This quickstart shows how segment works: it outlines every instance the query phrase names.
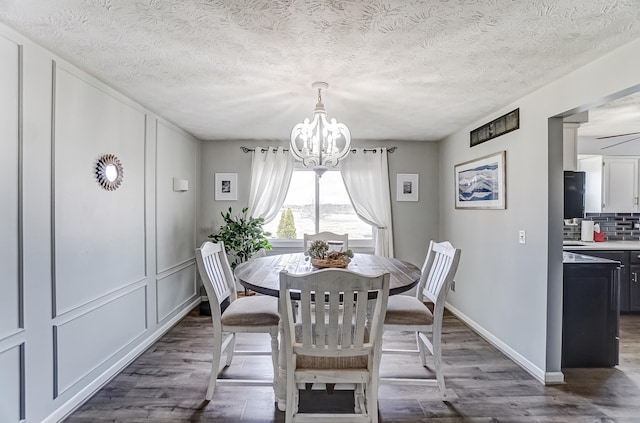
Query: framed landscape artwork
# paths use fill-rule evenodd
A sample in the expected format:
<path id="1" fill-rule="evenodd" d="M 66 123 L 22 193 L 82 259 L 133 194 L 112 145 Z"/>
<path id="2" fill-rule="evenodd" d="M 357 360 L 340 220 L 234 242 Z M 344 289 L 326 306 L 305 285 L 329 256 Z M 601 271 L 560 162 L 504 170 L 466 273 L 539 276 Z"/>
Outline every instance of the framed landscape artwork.
<path id="1" fill-rule="evenodd" d="M 233 201 L 237 200 L 237 173 L 215 173 L 215 201 Z"/>
<path id="2" fill-rule="evenodd" d="M 456 194 L 455 205 L 456 209 L 506 209 L 506 174 L 505 170 L 506 162 L 506 151 L 502 151 L 497 153 L 455 165 L 454 170 L 455 190 Z"/>

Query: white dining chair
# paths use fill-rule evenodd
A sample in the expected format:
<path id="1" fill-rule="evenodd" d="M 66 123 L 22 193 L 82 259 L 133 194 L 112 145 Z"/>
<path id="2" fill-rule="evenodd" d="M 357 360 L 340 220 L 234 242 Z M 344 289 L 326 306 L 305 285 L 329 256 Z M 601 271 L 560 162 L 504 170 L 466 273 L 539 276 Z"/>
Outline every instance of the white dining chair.
<path id="1" fill-rule="evenodd" d="M 388 298 L 390 274 L 386 273 L 376 276 L 367 276 L 344 269 L 326 269 L 297 276 L 281 271 L 280 276 L 280 309 L 286 311 L 283 316 L 284 336 L 283 346 L 287 362 L 287 393 L 285 422 L 378 422 L 377 398 L 382 328 Z M 355 384 L 354 397 L 354 414 L 332 414 L 300 413 L 298 408 L 299 390 L 309 384 L 333 384 L 337 383 Z M 294 319 L 291 292 L 300 293 L 300 307 L 297 323 Z M 371 321 L 367 323 L 367 306 L 372 310 Z"/>
<path id="2" fill-rule="evenodd" d="M 196 249 L 196 259 L 199 273 L 209 299 L 213 329 L 213 355 L 210 379 L 206 395 L 206 400 L 211 400 L 217 383 L 222 381 L 237 384 L 262 385 L 271 384 L 275 387 L 275 383 L 278 372 L 278 327 L 279 323 L 278 300 L 274 297 L 257 295 L 249 297 L 237 298 L 235 281 L 225 251 L 223 242 L 215 243 L 207 241 L 202 244 L 200 248 Z M 269 380 L 255 379 L 232 380 L 228 379 L 218 379 L 221 357 L 226 352 L 227 356 L 225 367 L 230 366 L 234 355 L 271 355 L 274 375 L 273 379 Z M 268 333 L 271 337 L 271 351 L 235 351 L 236 333 Z"/>
<path id="3" fill-rule="evenodd" d="M 336 243 L 336 248 L 340 251 L 345 251 L 349 249 L 348 244 L 348 234 L 338 234 L 331 232 L 326 231 L 313 234 L 303 233 L 303 245 L 304 251 L 308 250 L 311 241 L 321 240 L 325 241 L 331 245 Z"/>
<path id="4" fill-rule="evenodd" d="M 442 396 L 446 397 L 444 376 L 442 370 L 442 357 L 441 344 L 443 317 L 446 296 L 453 280 L 460 260 L 461 250 L 455 248 L 448 242 L 435 243 L 431 240 L 416 292 L 416 296 L 398 295 L 390 297 L 384 321 L 384 331 L 408 331 L 416 333 L 417 349 L 413 350 L 399 350 L 383 349 L 383 354 L 419 354 L 421 364 L 427 368 L 426 352 L 427 350 L 433 355 L 435 379 L 383 378 L 384 382 L 403 384 L 421 384 L 438 387 Z M 425 302 L 430 302 L 434 305 L 432 312 Z"/>

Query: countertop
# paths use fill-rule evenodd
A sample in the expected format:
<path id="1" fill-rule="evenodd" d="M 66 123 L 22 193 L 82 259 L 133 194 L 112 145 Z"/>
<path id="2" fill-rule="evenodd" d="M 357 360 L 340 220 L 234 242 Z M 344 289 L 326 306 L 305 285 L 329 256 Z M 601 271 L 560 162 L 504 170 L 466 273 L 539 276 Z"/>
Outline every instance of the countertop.
<path id="1" fill-rule="evenodd" d="M 564 251 L 563 254 L 563 264 L 612 264 L 619 265 L 618 261 L 595 257 L 587 255 L 573 253 Z"/>
<path id="2" fill-rule="evenodd" d="M 587 242 L 568 240 L 563 240 L 563 250 L 581 251 L 598 250 L 640 250 L 640 241 L 616 241 L 594 242 Z"/>

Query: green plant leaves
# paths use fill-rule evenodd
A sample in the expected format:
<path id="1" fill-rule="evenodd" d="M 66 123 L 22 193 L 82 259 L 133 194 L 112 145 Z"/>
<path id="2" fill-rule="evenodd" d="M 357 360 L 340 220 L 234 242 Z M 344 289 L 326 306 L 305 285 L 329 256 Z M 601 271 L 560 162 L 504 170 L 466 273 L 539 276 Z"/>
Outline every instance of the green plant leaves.
<path id="1" fill-rule="evenodd" d="M 251 216 L 247 216 L 248 207 L 243 207 L 241 213 L 233 217 L 233 211 L 230 206 L 226 213 L 220 212 L 223 218 L 225 223 L 216 234 L 212 234 L 208 236 L 213 242 L 224 242 L 227 254 L 232 258 L 231 263 L 233 269 L 239 264 L 248 260 L 258 251 L 262 249 L 271 250 L 272 247 L 267 238 L 268 233 L 263 231 L 264 218 L 255 218 Z"/>

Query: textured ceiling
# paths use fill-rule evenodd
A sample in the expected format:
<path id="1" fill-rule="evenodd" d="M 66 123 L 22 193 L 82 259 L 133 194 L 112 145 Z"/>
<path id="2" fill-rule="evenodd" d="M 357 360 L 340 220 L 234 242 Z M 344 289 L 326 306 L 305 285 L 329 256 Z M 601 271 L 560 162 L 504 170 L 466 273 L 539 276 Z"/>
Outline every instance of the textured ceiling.
<path id="1" fill-rule="evenodd" d="M 640 93 L 636 93 L 611 102 L 607 104 L 589 111 L 589 121 L 580 125 L 577 131 L 578 135 L 578 153 L 583 154 L 626 155 L 640 155 Z"/>
<path id="2" fill-rule="evenodd" d="M 348 125 L 354 139 L 436 140 L 640 36 L 640 0 L 517 0 L 442 0 L 436 1 L 336 0 L 0 0 L 0 20 L 188 131 L 203 139 L 288 139 L 292 126 L 312 114 L 316 99 L 310 83 L 320 79 L 331 85 L 323 97 L 328 115 Z"/>
<path id="3" fill-rule="evenodd" d="M 627 134 L 640 131 L 640 93 L 636 93 L 611 102 L 603 106 L 594 109 L 589 112 L 589 122 L 581 125 L 579 130 L 580 136 L 598 137 L 602 137 L 623 134 Z"/>

